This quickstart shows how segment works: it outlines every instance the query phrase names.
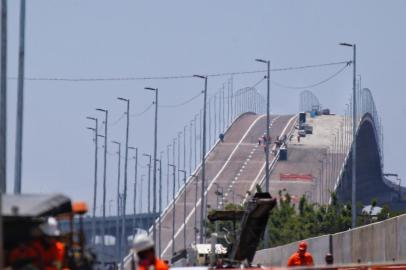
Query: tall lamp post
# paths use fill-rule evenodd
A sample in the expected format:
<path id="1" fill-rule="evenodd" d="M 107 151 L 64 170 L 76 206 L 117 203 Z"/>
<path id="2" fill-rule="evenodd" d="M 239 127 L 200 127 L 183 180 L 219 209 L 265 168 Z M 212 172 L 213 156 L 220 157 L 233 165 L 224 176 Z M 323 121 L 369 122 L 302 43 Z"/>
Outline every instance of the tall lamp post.
<path id="1" fill-rule="evenodd" d="M 104 149 L 103 176 L 103 190 L 102 211 L 102 254 L 104 254 L 105 244 L 105 232 L 106 212 L 106 182 L 107 174 L 106 176 L 107 166 L 107 141 L 108 135 L 107 137 L 108 123 L 108 110 L 99 108 L 95 110 L 102 112 L 104 112 L 105 116 L 104 124 L 105 128 L 104 141 Z M 104 259 L 102 256 L 101 261 L 102 259 L 102 264 L 104 263 Z"/>
<path id="2" fill-rule="evenodd" d="M 148 201 L 147 203 L 148 211 L 146 212 L 151 213 L 150 204 L 151 199 L 150 201 L 151 195 L 150 197 L 151 192 L 150 185 L 151 172 L 151 168 L 152 156 L 149 154 L 144 153 L 143 156 L 148 157 L 149 161 L 148 166 L 147 164 L 148 170 L 148 180 L 147 178 L 148 184 L 147 183 L 148 190 L 147 195 Z"/>
<path id="3" fill-rule="evenodd" d="M 96 228 L 96 222 L 95 224 L 96 214 L 97 194 L 97 181 L 98 161 L 98 119 L 94 117 L 87 117 L 87 119 L 92 120 L 96 123 L 94 128 L 87 128 L 94 132 L 95 155 L 94 174 L 93 196 L 93 207 L 92 216 L 93 214 L 92 221 L 92 242 L 95 246 Z"/>
<path id="4" fill-rule="evenodd" d="M 14 193 L 19 194 L 21 193 L 21 186 L 22 164 L 22 154 L 23 132 L 23 127 L 24 91 L 24 69 L 25 47 L 25 13 L 26 2 L 25 0 L 21 0 L 20 13 L 20 33 L 19 47 L 18 80 L 18 84 L 17 91 L 18 89 L 17 100 L 17 110 L 16 133 L 16 141 L 15 164 L 15 178 Z"/>
<path id="5" fill-rule="evenodd" d="M 127 147 L 130 149 L 135 150 L 135 154 L 134 158 L 135 162 L 134 173 L 134 178 L 133 197 L 133 234 L 135 233 L 136 223 L 136 215 L 137 211 L 136 209 L 137 189 L 137 185 L 138 167 L 138 148 L 136 147 Z"/>
<path id="6" fill-rule="evenodd" d="M 173 205 L 172 210 L 172 257 L 175 253 L 175 191 L 176 173 L 176 166 L 172 164 L 169 164 L 169 166 L 173 168 L 173 183 L 172 188 L 173 186 L 172 201 Z"/>
<path id="7" fill-rule="evenodd" d="M 121 259 L 121 255 L 120 240 L 119 242 L 120 236 L 119 232 L 120 230 L 120 190 L 121 170 L 121 143 L 116 141 L 112 141 L 112 143 L 117 145 L 118 148 L 117 153 L 118 157 L 117 184 L 117 197 L 116 201 L 117 205 L 116 227 L 116 255 L 118 259 Z"/>
<path id="8" fill-rule="evenodd" d="M 156 185 L 157 179 L 157 147 L 158 119 L 158 88 L 145 87 L 144 89 L 155 92 L 155 100 L 154 102 L 155 106 L 154 137 L 154 144 L 153 161 L 154 159 L 153 166 L 153 210 L 154 216 L 156 213 L 156 193 L 157 189 Z M 153 225 L 153 239 L 156 246 L 157 241 L 156 240 L 156 223 L 154 220 Z"/>
<path id="9" fill-rule="evenodd" d="M 256 59 L 255 60 L 255 61 L 266 64 L 267 66 L 267 98 L 266 119 L 266 130 L 267 142 L 265 146 L 265 191 L 269 193 L 269 175 L 270 177 L 269 168 L 269 146 L 268 141 L 270 134 L 270 60 Z M 264 237 L 264 247 L 268 249 L 270 242 L 268 231 L 269 230 L 265 230 Z"/>
<path id="10" fill-rule="evenodd" d="M 352 192 L 351 196 L 352 200 L 352 228 L 356 228 L 356 115 L 357 111 L 356 102 L 356 44 L 340 43 L 339 45 L 343 46 L 352 47 L 353 49 L 353 58 L 352 62 L 353 66 L 353 96 L 352 100 L 353 104 L 352 119 L 352 132 L 353 136 L 352 149 Z"/>
<path id="11" fill-rule="evenodd" d="M 183 223 L 184 227 L 183 231 L 184 241 L 184 248 L 186 251 L 186 170 L 179 170 L 177 171 L 182 172 L 184 177 L 183 176 L 184 192 L 184 201 L 183 206 L 184 210 Z"/>
<path id="12" fill-rule="evenodd" d="M 203 243 L 204 233 L 204 223 L 205 205 L 206 207 L 205 198 L 205 166 L 206 144 L 206 119 L 207 87 L 207 76 L 197 75 L 193 75 L 193 77 L 204 79 L 204 92 L 203 109 L 203 128 L 202 149 L 202 159 L 201 184 L 202 188 L 201 193 L 201 199 L 200 230 L 200 240 L 199 238 L 200 243 Z"/>
<path id="13" fill-rule="evenodd" d="M 198 233 L 197 224 L 197 207 L 198 189 L 198 184 L 199 180 L 197 175 L 194 174 L 191 176 L 195 178 L 195 211 L 194 228 L 194 239 L 195 245 L 197 242 L 197 231 Z"/>
<path id="14" fill-rule="evenodd" d="M 129 121 L 130 105 L 130 101 L 131 100 L 120 97 L 117 98 L 117 99 L 126 103 L 126 127 L 125 146 L 125 150 L 124 171 L 124 185 L 123 196 L 122 213 L 123 211 L 122 220 L 122 226 L 121 245 L 124 245 L 124 249 L 127 249 L 128 241 L 127 242 L 125 221 L 126 217 L 127 192 L 128 160 L 128 155 L 129 127 Z M 123 258 L 121 258 L 121 269 L 123 269 L 123 265 L 124 263 Z"/>

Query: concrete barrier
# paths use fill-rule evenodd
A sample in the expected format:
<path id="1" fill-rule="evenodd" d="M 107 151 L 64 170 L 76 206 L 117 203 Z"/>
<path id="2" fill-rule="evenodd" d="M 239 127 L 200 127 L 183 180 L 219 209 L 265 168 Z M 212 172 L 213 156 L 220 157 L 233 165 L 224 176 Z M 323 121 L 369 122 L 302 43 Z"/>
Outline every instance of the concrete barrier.
<path id="1" fill-rule="evenodd" d="M 297 241 L 286 245 L 257 251 L 253 261 L 256 264 L 278 266 L 286 266 L 287 262 L 289 258 L 298 248 L 299 241 Z M 311 250 L 314 258 L 315 264 L 319 265 L 324 263 L 324 258 L 326 254 L 329 250 L 329 235 L 325 235 L 317 237 L 308 239 L 307 238 L 308 248 L 310 252 Z"/>
<path id="2" fill-rule="evenodd" d="M 307 239 L 309 250 L 313 255 L 314 259 L 316 265 L 325 265 L 324 259 L 327 252 L 329 252 L 330 242 L 330 237 L 332 238 L 331 243 L 335 263 L 340 264 L 359 263 L 368 263 L 402 261 L 406 261 L 406 214 L 390 219 L 332 235 L 325 235 L 313 238 Z M 298 241 L 286 245 L 258 251 L 254 258 L 253 263 L 258 263 L 269 266 L 285 266 L 290 255 L 297 250 Z"/>

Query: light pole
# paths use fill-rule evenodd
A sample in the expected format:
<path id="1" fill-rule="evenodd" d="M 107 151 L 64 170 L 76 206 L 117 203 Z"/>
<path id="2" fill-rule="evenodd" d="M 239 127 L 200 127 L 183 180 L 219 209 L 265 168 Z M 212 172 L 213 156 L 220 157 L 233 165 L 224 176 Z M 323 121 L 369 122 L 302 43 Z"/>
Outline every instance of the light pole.
<path id="1" fill-rule="evenodd" d="M 104 112 L 105 116 L 104 124 L 105 128 L 104 141 L 104 152 L 103 173 L 103 191 L 102 212 L 102 254 L 104 254 L 105 242 L 105 226 L 106 218 L 105 220 L 106 212 L 106 182 L 107 174 L 106 176 L 107 168 L 107 143 L 108 135 L 107 137 L 108 125 L 108 110 L 104 109 L 97 108 L 96 110 L 102 112 Z M 104 263 L 104 258 L 102 258 L 102 263 Z"/>
<path id="2" fill-rule="evenodd" d="M 195 211 L 194 228 L 194 235 L 195 245 L 197 242 L 197 206 L 198 190 L 198 176 L 193 174 L 192 177 L 196 178 L 195 179 Z"/>
<path id="3" fill-rule="evenodd" d="M 356 104 L 356 44 L 342 43 L 338 45 L 352 47 L 353 49 L 353 58 L 352 62 L 353 66 L 353 91 L 352 96 L 353 96 L 352 100 L 353 104 L 352 118 L 352 132 L 353 136 L 352 147 L 352 197 L 351 195 L 352 201 L 352 228 L 356 228 L 356 171 L 356 115 L 357 111 Z"/>
<path id="4" fill-rule="evenodd" d="M 15 176 L 14 193 L 19 194 L 21 193 L 21 186 L 22 164 L 22 152 L 23 130 L 23 112 L 24 106 L 23 102 L 24 98 L 24 69 L 25 47 L 25 12 L 26 2 L 25 0 L 21 0 L 20 11 L 20 36 L 19 47 L 18 80 L 18 84 L 17 88 L 18 92 L 17 97 L 17 110 L 16 133 L 16 141 L 15 164 Z"/>
<path id="5" fill-rule="evenodd" d="M 117 197 L 116 201 L 117 205 L 116 227 L 116 241 L 117 239 L 116 248 L 116 255 L 119 260 L 121 258 L 121 254 L 120 241 L 119 242 L 120 236 L 119 232 L 120 224 L 120 190 L 121 170 L 121 143 L 116 141 L 112 141 L 112 143 L 117 145 L 118 149 L 117 152 L 118 158 L 117 185 Z"/>
<path id="6" fill-rule="evenodd" d="M 157 141 L 158 125 L 157 127 L 158 119 L 158 88 L 145 87 L 144 89 L 155 92 L 155 111 L 154 132 L 154 146 L 153 161 L 154 159 L 153 168 L 153 210 L 154 216 L 156 213 L 156 188 L 157 170 L 156 166 L 157 154 Z M 153 239 L 156 246 L 156 223 L 154 220 L 153 225 Z"/>
<path id="7" fill-rule="evenodd" d="M 178 132 L 177 135 L 178 146 L 177 147 L 177 168 L 180 168 L 181 167 L 180 162 L 180 157 L 181 141 L 181 136 L 182 132 Z M 177 176 L 178 190 L 180 190 L 180 177 L 179 170 Z"/>
<path id="8" fill-rule="evenodd" d="M 163 151 L 161 151 L 160 154 L 160 159 L 158 160 L 159 164 L 159 200 L 158 213 L 159 211 L 158 222 L 159 226 L 158 231 L 158 254 L 161 254 L 161 223 L 162 205 L 162 161 Z"/>
<path id="9" fill-rule="evenodd" d="M 128 162 L 128 155 L 129 125 L 129 121 L 130 105 L 130 101 L 131 100 L 120 97 L 117 98 L 117 99 L 126 103 L 126 127 L 125 146 L 125 150 L 124 171 L 124 187 L 123 194 L 122 213 L 123 211 L 122 220 L 122 233 L 121 238 L 122 242 L 121 245 L 124 245 L 124 249 L 127 249 L 127 242 L 125 221 L 126 217 L 126 210 L 127 194 L 127 190 Z M 123 265 L 124 263 L 123 258 L 121 258 L 121 269 L 123 269 Z"/>
<path id="10" fill-rule="evenodd" d="M 255 61 L 262 63 L 265 63 L 267 66 L 267 110 L 266 129 L 266 134 L 267 138 L 269 138 L 270 132 L 270 61 L 268 60 L 256 59 Z M 266 157 L 265 158 L 266 165 L 265 174 L 266 172 L 265 179 L 265 188 L 266 192 L 269 192 L 269 144 L 266 144 L 265 149 L 265 153 Z"/>
<path id="11" fill-rule="evenodd" d="M 147 157 L 149 158 L 149 162 L 147 166 L 148 168 L 148 185 L 147 183 L 148 190 L 147 194 L 148 200 L 147 207 L 148 205 L 148 213 L 151 213 L 150 205 L 151 199 L 151 190 L 150 186 L 151 174 L 152 156 L 149 154 L 144 153 L 143 156 Z"/>
<path id="12" fill-rule="evenodd" d="M 141 175 L 141 185 L 140 192 L 141 190 L 140 195 L 140 213 L 143 213 L 143 193 L 144 193 L 143 189 L 144 183 L 144 179 L 145 175 L 143 175 L 145 174 Z"/>
<path id="13" fill-rule="evenodd" d="M 266 126 L 266 130 L 267 142 L 265 146 L 265 191 L 269 193 L 269 146 L 268 141 L 270 134 L 270 60 L 256 59 L 255 61 L 262 63 L 265 63 L 267 66 L 267 97 Z M 265 230 L 264 237 L 264 247 L 267 248 L 269 247 L 269 239 L 268 230 Z"/>
<path id="14" fill-rule="evenodd" d="M 87 128 L 94 132 L 95 155 L 94 174 L 93 196 L 93 206 L 92 231 L 92 242 L 95 246 L 96 226 L 96 221 L 95 223 L 96 215 L 97 194 L 97 180 L 98 160 L 98 119 L 94 117 L 87 117 L 87 119 L 92 120 L 96 123 L 94 128 Z"/>
<path id="15" fill-rule="evenodd" d="M 169 164 L 169 166 L 173 168 L 173 190 L 172 197 L 173 201 L 172 202 L 173 205 L 172 210 L 172 257 L 175 253 L 175 191 L 176 173 L 176 166 L 172 164 Z"/>
<path id="16" fill-rule="evenodd" d="M 183 222 L 184 228 L 183 232 L 184 240 L 184 248 L 186 251 L 186 171 L 184 170 L 178 170 L 178 171 L 183 173 L 184 175 L 183 181 L 184 187 L 184 208 L 183 206 L 184 213 Z"/>
<path id="17" fill-rule="evenodd" d="M 167 147 L 167 176 L 166 191 L 167 195 L 166 193 L 166 205 L 169 205 L 169 184 L 170 178 L 169 173 L 169 169 L 170 165 L 169 167 L 170 153 L 170 149 L 172 145 L 170 144 L 168 144 Z"/>
<path id="18" fill-rule="evenodd" d="M 135 233 L 136 221 L 136 211 L 137 185 L 138 167 L 138 148 L 136 147 L 127 147 L 130 149 L 135 150 L 135 154 L 134 158 L 135 162 L 134 173 L 134 179 L 133 196 L 133 234 Z"/>
<path id="19" fill-rule="evenodd" d="M 201 199 L 201 214 L 200 219 L 201 217 L 200 224 L 200 243 L 203 243 L 204 231 L 204 224 L 205 202 L 205 165 L 206 143 L 206 114 L 207 92 L 207 76 L 195 75 L 192 76 L 194 77 L 204 79 L 204 91 L 203 112 L 203 129 L 202 150 L 202 162 L 201 179 L 202 184 Z"/>

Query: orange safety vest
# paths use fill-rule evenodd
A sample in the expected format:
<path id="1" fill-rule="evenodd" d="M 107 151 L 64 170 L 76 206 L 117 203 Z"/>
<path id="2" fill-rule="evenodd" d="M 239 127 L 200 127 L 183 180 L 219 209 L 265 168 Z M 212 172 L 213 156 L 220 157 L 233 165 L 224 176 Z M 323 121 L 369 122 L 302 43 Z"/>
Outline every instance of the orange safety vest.
<path id="1" fill-rule="evenodd" d="M 33 245 L 39 254 L 40 256 L 40 260 L 39 264 L 41 265 L 43 269 L 52 270 L 58 269 L 57 265 L 61 266 L 63 262 L 65 252 L 65 248 L 63 244 L 63 243 L 60 242 L 55 240 L 51 241 L 50 245 L 46 248 L 43 245 L 40 240 L 34 240 Z"/>
<path id="2" fill-rule="evenodd" d="M 303 256 L 300 255 L 299 252 L 294 252 L 296 253 L 292 254 L 288 261 L 287 267 L 298 266 L 310 266 L 314 265 L 313 257 L 312 256 L 309 252 L 305 252 Z"/>
<path id="3" fill-rule="evenodd" d="M 167 264 L 163 261 L 157 258 L 155 260 L 154 266 L 154 270 L 167 270 L 169 269 Z M 140 265 L 138 265 L 138 270 L 145 270 L 149 270 L 149 266 L 148 269 L 144 266 Z"/>
<path id="4" fill-rule="evenodd" d="M 23 263 L 31 264 L 35 265 L 36 261 L 38 260 L 39 254 L 33 247 L 28 244 L 21 244 L 16 247 L 10 251 L 8 258 L 8 264 L 13 265 L 15 265 L 21 263 L 25 264 Z"/>

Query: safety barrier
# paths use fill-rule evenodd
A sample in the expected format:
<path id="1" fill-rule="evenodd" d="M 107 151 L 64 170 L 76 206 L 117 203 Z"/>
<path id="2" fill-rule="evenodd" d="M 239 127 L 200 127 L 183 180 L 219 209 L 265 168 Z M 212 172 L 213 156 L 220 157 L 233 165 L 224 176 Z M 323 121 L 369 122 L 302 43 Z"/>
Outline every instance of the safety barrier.
<path id="1" fill-rule="evenodd" d="M 332 252 L 334 258 L 334 262 L 338 264 L 367 263 L 397 262 L 406 260 L 406 214 L 390 219 L 343 232 L 306 239 L 308 243 L 308 250 L 313 254 L 314 260 L 316 265 L 325 265 L 324 257 L 328 252 Z M 254 264 L 260 264 L 270 266 L 285 266 L 290 255 L 297 250 L 298 242 L 285 245 L 257 251 L 253 261 Z"/>

